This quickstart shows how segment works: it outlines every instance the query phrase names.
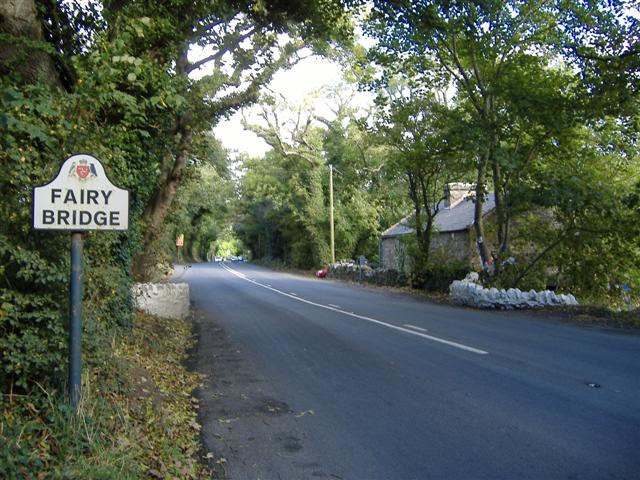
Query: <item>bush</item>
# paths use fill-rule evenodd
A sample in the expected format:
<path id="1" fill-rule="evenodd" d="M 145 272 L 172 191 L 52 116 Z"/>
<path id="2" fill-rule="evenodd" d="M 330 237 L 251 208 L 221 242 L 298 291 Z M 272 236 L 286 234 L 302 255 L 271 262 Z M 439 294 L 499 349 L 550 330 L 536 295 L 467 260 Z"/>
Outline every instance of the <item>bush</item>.
<path id="1" fill-rule="evenodd" d="M 31 228 L 32 188 L 49 182 L 56 174 L 62 162 L 74 152 L 91 150 L 105 165 L 113 182 L 132 191 L 133 184 L 144 188 L 137 177 L 146 170 L 131 157 L 139 155 L 131 130 L 99 128 L 89 114 L 92 96 L 87 91 L 71 94 L 36 85 L 17 87 L 4 77 L 0 83 L 0 252 L 0 393 L 26 393 L 40 384 L 49 389 L 58 390 L 63 388 L 66 366 L 70 258 L 69 249 L 69 233 L 36 231 Z M 130 231 L 126 233 L 102 232 L 85 234 L 85 273 L 83 306 L 84 348 L 89 351 L 110 335 L 114 327 L 132 324 L 132 312 L 130 264 L 133 254 L 139 243 L 139 215 L 144 202 L 134 191 L 131 196 Z"/>
<path id="2" fill-rule="evenodd" d="M 469 271 L 469 266 L 467 262 L 459 261 L 451 261 L 453 262 L 442 263 L 435 265 L 431 265 L 421 271 L 412 273 L 411 278 L 411 284 L 414 288 L 423 289 L 430 292 L 448 292 L 449 286 L 453 281 L 463 279 Z"/>

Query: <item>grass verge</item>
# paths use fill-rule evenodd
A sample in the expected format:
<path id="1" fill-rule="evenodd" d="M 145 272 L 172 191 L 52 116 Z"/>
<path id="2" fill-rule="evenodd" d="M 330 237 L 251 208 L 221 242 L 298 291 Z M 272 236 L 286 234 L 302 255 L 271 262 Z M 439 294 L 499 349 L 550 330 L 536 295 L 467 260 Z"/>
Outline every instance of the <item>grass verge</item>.
<path id="1" fill-rule="evenodd" d="M 2 417 L 0 424 L 0 479 L 189 479 L 212 478 L 200 460 L 199 425 L 196 420 L 199 402 L 190 394 L 203 381 L 199 375 L 186 370 L 183 364 L 192 341 L 190 324 L 185 321 L 160 319 L 139 313 L 133 331 L 116 335 L 98 351 L 85 354 L 92 357 L 83 371 L 83 390 L 78 412 L 74 413 L 65 402 L 61 394 L 41 387 L 27 396 L 2 395 L 0 406 Z"/>

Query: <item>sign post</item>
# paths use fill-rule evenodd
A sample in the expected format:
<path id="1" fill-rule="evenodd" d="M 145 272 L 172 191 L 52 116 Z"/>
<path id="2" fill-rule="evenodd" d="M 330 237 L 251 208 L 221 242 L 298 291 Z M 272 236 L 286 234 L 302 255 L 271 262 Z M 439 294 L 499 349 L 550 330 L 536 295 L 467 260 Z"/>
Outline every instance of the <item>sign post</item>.
<path id="1" fill-rule="evenodd" d="M 71 232 L 70 312 L 69 318 L 69 400 L 75 410 L 78 406 L 81 389 L 81 343 L 82 321 L 83 257 L 83 232 L 98 230 L 120 231 L 128 229 L 128 211 L 129 203 L 128 192 L 113 185 L 107 177 L 103 167 L 99 160 L 87 154 L 78 154 L 70 157 L 63 163 L 57 175 L 50 183 L 33 189 L 33 229 Z"/>
<path id="2" fill-rule="evenodd" d="M 182 233 L 177 235 L 176 239 L 177 259 L 177 260 L 180 264 L 182 261 L 181 249 L 184 245 L 184 233 L 183 235 Z"/>
<path id="3" fill-rule="evenodd" d="M 362 283 L 362 267 L 368 264 L 368 261 L 364 255 L 360 255 L 358 259 L 359 273 L 359 283 Z"/>
<path id="4" fill-rule="evenodd" d="M 79 402 L 81 381 L 81 342 L 82 318 L 83 264 L 82 266 L 83 246 L 83 241 L 82 234 L 78 232 L 74 232 L 71 236 L 71 264 L 70 287 L 70 308 L 69 331 L 69 396 L 71 405 L 76 408 Z"/>

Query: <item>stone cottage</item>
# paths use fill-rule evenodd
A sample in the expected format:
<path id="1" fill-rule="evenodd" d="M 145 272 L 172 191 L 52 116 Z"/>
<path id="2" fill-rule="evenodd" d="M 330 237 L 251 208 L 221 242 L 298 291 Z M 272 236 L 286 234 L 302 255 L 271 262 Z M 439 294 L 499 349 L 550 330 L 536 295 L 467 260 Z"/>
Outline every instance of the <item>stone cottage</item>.
<path id="1" fill-rule="evenodd" d="M 445 258 L 449 261 L 463 261 L 474 264 L 479 262 L 475 241 L 475 233 L 473 229 L 475 204 L 473 200 L 475 196 L 475 185 L 467 183 L 448 183 L 445 188 L 445 200 L 434 218 L 434 231 L 431 243 L 431 253 Z M 415 235 L 415 231 L 410 225 L 412 214 L 383 232 L 381 236 L 380 249 L 380 265 L 384 268 L 410 272 L 411 262 L 406 253 L 405 239 L 410 235 Z M 485 200 L 483 207 L 483 216 L 490 215 L 495 208 L 495 200 L 494 195 L 491 191 Z"/>

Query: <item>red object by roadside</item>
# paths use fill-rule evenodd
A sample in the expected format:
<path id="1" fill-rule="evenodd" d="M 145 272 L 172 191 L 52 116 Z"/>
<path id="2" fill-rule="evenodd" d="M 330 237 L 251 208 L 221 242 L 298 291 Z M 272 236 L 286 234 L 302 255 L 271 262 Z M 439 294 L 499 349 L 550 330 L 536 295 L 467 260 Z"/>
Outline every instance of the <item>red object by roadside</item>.
<path id="1" fill-rule="evenodd" d="M 316 272 L 316 277 L 319 278 L 325 278 L 327 274 L 327 269 L 322 269 Z"/>

